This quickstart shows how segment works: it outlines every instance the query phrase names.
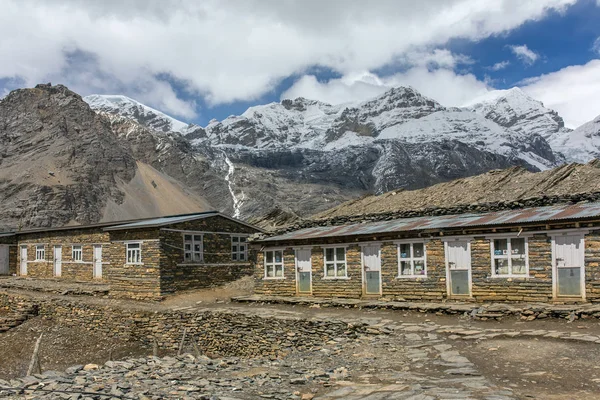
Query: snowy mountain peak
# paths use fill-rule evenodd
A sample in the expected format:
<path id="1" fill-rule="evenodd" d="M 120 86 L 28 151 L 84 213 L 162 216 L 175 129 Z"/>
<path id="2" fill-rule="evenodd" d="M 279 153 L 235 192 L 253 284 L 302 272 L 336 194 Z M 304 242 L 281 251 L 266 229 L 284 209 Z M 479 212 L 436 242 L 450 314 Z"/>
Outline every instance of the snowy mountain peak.
<path id="1" fill-rule="evenodd" d="M 532 98 L 519 88 L 515 87 L 507 90 L 494 90 L 474 99 L 464 106 L 464 109 L 478 113 L 504 127 L 517 132 L 523 132 L 536 133 L 547 139 L 552 135 L 565 129 L 563 120 L 556 111 L 544 107 L 543 103 Z"/>
<path id="2" fill-rule="evenodd" d="M 152 129 L 164 132 L 174 131 L 182 133 L 189 129 L 189 124 L 178 120 L 126 96 L 120 95 L 100 95 L 94 94 L 83 98 L 93 110 L 109 114 L 118 115 L 136 120 L 139 123 Z"/>

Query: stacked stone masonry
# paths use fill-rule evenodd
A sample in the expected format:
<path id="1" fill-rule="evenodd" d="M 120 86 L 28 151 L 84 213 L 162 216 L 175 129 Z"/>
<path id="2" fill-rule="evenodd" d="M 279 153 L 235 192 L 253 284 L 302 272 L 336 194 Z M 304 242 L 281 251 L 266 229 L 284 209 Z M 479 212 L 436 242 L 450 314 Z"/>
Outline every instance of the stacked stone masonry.
<path id="1" fill-rule="evenodd" d="M 253 267 L 249 260 L 250 255 L 245 238 L 257 232 L 256 228 L 219 215 L 215 215 L 162 226 L 113 230 L 100 227 L 87 227 L 39 232 L 17 232 L 14 236 L 0 236 L 0 244 L 9 247 L 9 264 L 8 273 L 29 278 L 53 279 L 71 281 L 98 281 L 107 283 L 110 287 L 110 296 L 118 298 L 129 298 L 143 300 L 159 300 L 178 291 L 218 286 L 253 273 Z M 202 236 L 202 258 L 191 260 L 184 260 L 184 236 L 190 234 Z M 244 239 L 244 257 L 240 261 L 238 252 L 234 261 L 232 254 L 233 236 Z M 139 245 L 140 259 L 129 263 L 127 247 L 132 244 Z M 54 250 L 58 247 L 62 248 L 61 273 L 55 265 Z M 100 246 L 102 251 L 101 268 L 93 268 L 99 266 L 95 259 L 95 250 Z M 81 260 L 73 259 L 73 246 L 81 250 Z M 26 260 L 20 257 L 26 248 Z"/>
<path id="2" fill-rule="evenodd" d="M 584 230 L 573 227 L 570 232 L 578 232 L 584 239 L 584 288 L 579 296 L 560 296 L 553 260 L 553 237 L 560 236 L 563 232 L 524 232 L 527 244 L 528 274 L 495 275 L 493 270 L 492 245 L 494 238 L 517 237 L 518 231 L 509 232 L 504 235 L 490 232 L 455 237 L 470 242 L 470 294 L 462 296 L 452 295 L 448 287 L 449 273 L 444 242 L 452 239 L 437 237 L 424 238 L 426 259 L 426 273 L 422 276 L 400 276 L 398 242 L 407 241 L 407 237 L 375 237 L 353 239 L 361 242 L 354 244 L 343 243 L 346 238 L 311 239 L 312 243 L 287 243 L 261 244 L 263 251 L 256 254 L 255 275 L 255 294 L 270 296 L 306 296 L 338 298 L 361 298 L 370 297 L 365 289 L 361 245 L 374 244 L 380 246 L 381 280 L 380 292 L 376 297 L 393 300 L 408 301 L 443 301 L 451 299 L 484 302 L 506 301 L 511 302 L 555 302 L 600 301 L 600 231 L 589 228 Z M 346 247 L 347 276 L 336 278 L 325 277 L 323 247 L 337 245 Z M 310 293 L 298 293 L 295 252 L 298 248 L 311 248 L 312 289 Z M 265 278 L 264 251 L 276 248 L 284 251 L 284 278 Z"/>

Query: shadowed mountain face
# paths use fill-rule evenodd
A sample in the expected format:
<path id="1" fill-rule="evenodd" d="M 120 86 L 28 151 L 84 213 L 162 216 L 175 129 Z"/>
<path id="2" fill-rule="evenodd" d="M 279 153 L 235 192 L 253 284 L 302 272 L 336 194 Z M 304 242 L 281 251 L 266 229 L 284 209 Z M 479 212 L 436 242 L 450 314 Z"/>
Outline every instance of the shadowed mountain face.
<path id="1" fill-rule="evenodd" d="M 211 122 L 205 127 L 184 123 L 126 97 L 94 95 L 83 99 L 63 86 L 40 85 L 35 88 L 14 91 L 0 102 L 0 140 L 3 145 L 0 179 L 4 225 L 43 226 L 95 222 L 103 219 L 130 218 L 211 208 L 270 226 L 303 218 L 364 195 L 378 194 L 397 189 L 416 189 L 497 169 L 519 166 L 531 171 L 545 170 L 564 163 L 571 136 L 558 115 L 518 90 L 495 92 L 463 108 L 447 108 L 409 88 L 395 88 L 374 99 L 360 103 L 333 105 L 301 98 L 252 107 L 241 115 Z M 597 137 L 586 131 L 580 135 L 588 142 Z"/>

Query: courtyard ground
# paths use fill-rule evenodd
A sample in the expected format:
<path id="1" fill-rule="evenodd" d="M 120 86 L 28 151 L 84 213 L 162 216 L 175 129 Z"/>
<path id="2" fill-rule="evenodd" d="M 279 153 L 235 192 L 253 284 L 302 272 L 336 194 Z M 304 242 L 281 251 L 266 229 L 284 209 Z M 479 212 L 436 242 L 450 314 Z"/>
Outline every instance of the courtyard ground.
<path id="1" fill-rule="evenodd" d="M 600 321 L 594 318 L 571 321 L 551 318 L 529 321 L 514 317 L 483 321 L 461 314 L 449 315 L 412 311 L 311 307 L 296 305 L 227 302 L 229 297 L 242 294 L 247 284 L 238 282 L 233 287 L 184 294 L 161 303 L 143 303 L 115 300 L 100 297 L 61 295 L 55 292 L 34 292 L 21 289 L 3 289 L 16 294 L 49 297 L 61 297 L 114 306 L 156 310 L 190 308 L 233 311 L 260 315 L 266 318 L 295 317 L 307 319 L 323 319 L 369 324 L 367 331 L 355 337 L 336 337 L 317 348 L 299 351 L 292 348 L 284 358 L 206 358 L 188 344 L 184 349 L 188 356 L 175 357 L 172 351 L 160 350 L 158 358 L 152 357 L 152 350 L 138 343 L 107 338 L 87 331 L 83 325 L 80 329 L 65 328 L 57 321 L 35 317 L 0 335 L 0 386 L 21 388 L 21 393 L 0 388 L 0 398 L 85 398 L 59 392 L 75 390 L 109 394 L 115 398 L 153 398 L 288 399 L 410 399 L 414 400 L 453 399 L 600 399 Z M 13 378 L 23 377 L 36 338 L 44 331 L 40 354 L 42 367 L 47 373 L 22 380 Z M 85 370 L 81 367 L 66 369 L 75 365 L 95 364 Z M 108 358 L 130 361 L 124 363 L 112 362 Z M 107 398 L 88 393 L 87 398 Z M 38 388 L 35 392 L 23 388 Z"/>

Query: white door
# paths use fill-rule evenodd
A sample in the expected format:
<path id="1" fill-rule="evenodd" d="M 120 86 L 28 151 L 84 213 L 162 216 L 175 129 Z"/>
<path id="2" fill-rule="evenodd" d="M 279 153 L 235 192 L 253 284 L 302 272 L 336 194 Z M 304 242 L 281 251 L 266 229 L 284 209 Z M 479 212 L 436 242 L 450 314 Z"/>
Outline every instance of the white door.
<path id="1" fill-rule="evenodd" d="M 461 295 L 471 296 L 471 268 L 470 245 L 469 241 L 460 241 L 446 242 L 446 246 L 448 291 L 448 295 L 452 296 Z"/>
<path id="2" fill-rule="evenodd" d="M 363 246 L 362 251 L 362 257 L 364 273 L 363 274 L 363 282 L 364 294 L 369 295 L 381 295 L 381 270 L 380 249 L 379 245 L 369 245 L 367 246 Z"/>
<path id="3" fill-rule="evenodd" d="M 20 253 L 20 275 L 25 276 L 27 275 L 27 246 L 21 246 Z"/>
<path id="4" fill-rule="evenodd" d="M 94 248 L 94 265 L 93 272 L 94 278 L 101 279 L 102 277 L 102 245 L 95 245 Z"/>
<path id="5" fill-rule="evenodd" d="M 585 291 L 584 280 L 585 274 L 583 236 L 579 235 L 567 235 L 555 236 L 553 241 L 554 245 L 553 252 L 553 263 L 554 267 L 553 271 L 555 295 L 561 297 L 584 297 Z"/>
<path id="6" fill-rule="evenodd" d="M 9 246 L 7 245 L 0 245 L 0 275 L 8 275 L 9 273 Z"/>
<path id="7" fill-rule="evenodd" d="M 311 249 L 297 249 L 296 252 L 296 259 L 297 281 L 297 292 L 303 294 L 310 294 L 312 291 L 312 276 L 311 253 Z"/>
<path id="8" fill-rule="evenodd" d="M 54 274 L 56 277 L 60 277 L 62 273 L 62 247 L 60 246 L 54 246 L 53 254 L 54 262 Z"/>

